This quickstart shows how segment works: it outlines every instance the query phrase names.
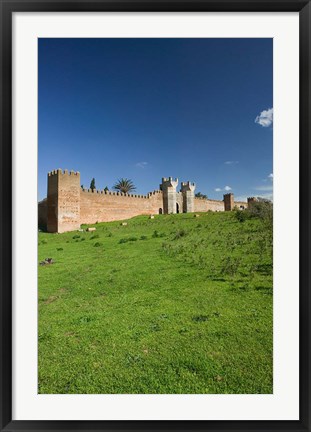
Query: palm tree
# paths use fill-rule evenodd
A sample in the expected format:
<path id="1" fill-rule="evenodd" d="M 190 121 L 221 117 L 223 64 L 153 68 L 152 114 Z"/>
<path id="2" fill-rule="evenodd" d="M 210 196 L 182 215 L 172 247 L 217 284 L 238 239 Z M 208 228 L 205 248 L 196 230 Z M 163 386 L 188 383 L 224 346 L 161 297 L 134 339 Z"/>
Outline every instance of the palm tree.
<path id="1" fill-rule="evenodd" d="M 132 180 L 125 178 L 120 178 L 113 187 L 113 189 L 121 192 L 124 193 L 132 192 L 132 191 L 136 190 L 136 188 L 132 181 Z"/>

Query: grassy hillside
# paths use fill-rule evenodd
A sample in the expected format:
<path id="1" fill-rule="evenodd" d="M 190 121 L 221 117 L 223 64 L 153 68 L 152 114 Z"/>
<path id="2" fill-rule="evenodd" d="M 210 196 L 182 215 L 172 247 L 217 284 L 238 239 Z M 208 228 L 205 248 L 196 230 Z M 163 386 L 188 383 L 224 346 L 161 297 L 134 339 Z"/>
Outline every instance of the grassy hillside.
<path id="1" fill-rule="evenodd" d="M 195 218 L 193 214 L 161 215 L 152 219 L 142 216 L 128 220 L 128 226 L 123 226 L 118 222 L 96 224 L 96 233 L 74 232 L 62 234 L 39 233 L 39 262 L 50 256 L 55 261 L 52 265 L 39 266 L 39 393 L 272 393 L 272 257 L 271 232 L 260 219 L 237 220 L 235 213 L 211 213 Z"/>

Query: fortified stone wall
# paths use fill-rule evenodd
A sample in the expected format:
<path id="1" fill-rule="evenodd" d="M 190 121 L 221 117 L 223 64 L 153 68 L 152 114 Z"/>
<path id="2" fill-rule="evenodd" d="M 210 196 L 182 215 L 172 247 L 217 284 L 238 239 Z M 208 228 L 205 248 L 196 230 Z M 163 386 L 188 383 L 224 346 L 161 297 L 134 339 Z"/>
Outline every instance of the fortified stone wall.
<path id="1" fill-rule="evenodd" d="M 64 232 L 79 229 L 81 224 L 89 224 L 127 219 L 139 215 L 169 214 L 180 213 L 233 210 L 234 206 L 241 208 L 246 208 L 248 203 L 240 202 L 234 203 L 234 197 L 232 193 L 224 195 L 224 201 L 194 198 L 195 183 L 185 182 L 181 183 L 181 191 L 177 191 L 178 180 L 171 177 L 162 179 L 161 189 L 145 195 L 126 194 L 119 192 L 82 190 L 80 184 L 80 173 L 76 172 L 58 169 L 48 173 L 48 192 L 47 199 L 40 202 L 38 206 L 38 218 L 39 226 L 46 227 L 48 232 Z"/>
<path id="2" fill-rule="evenodd" d="M 47 232 L 58 232 L 58 178 L 57 171 L 53 171 L 48 173 L 48 181 L 47 204 Z"/>
<path id="3" fill-rule="evenodd" d="M 69 174 L 66 169 L 63 174 L 59 174 L 58 199 L 58 232 L 62 232 L 74 230 L 80 228 L 80 189 L 81 191 L 80 182 L 80 173 L 72 171 Z"/>
<path id="4" fill-rule="evenodd" d="M 67 170 L 63 171 L 59 169 L 48 173 L 48 184 L 47 207 L 47 232 L 64 232 L 79 229 L 80 225 L 80 173 L 72 171 L 69 174 Z"/>
<path id="5" fill-rule="evenodd" d="M 174 178 L 171 177 L 167 178 L 162 178 L 162 182 L 160 186 L 161 189 L 163 193 L 163 209 L 165 214 L 173 214 L 177 213 L 177 208 L 176 204 L 177 200 L 177 196 L 178 194 L 176 190 L 178 183 L 178 179 L 173 180 L 173 179 Z M 181 208 L 179 211 L 182 212 Z"/>
<path id="6" fill-rule="evenodd" d="M 195 194 L 194 196 L 195 187 L 195 183 L 192 183 L 188 181 L 189 182 L 182 182 L 181 185 L 181 190 L 183 198 L 183 212 L 186 213 L 190 212 L 194 212 L 194 200 Z"/>
<path id="7" fill-rule="evenodd" d="M 197 212 L 206 212 L 210 210 L 213 211 L 224 211 L 224 203 L 223 201 L 213 200 L 201 198 L 195 198 L 194 201 L 194 211 Z"/>
<path id="8" fill-rule="evenodd" d="M 176 202 L 178 205 L 178 206 L 176 205 L 176 213 L 179 212 L 177 213 L 182 213 L 183 211 L 183 196 L 181 192 L 177 192 L 176 195 Z"/>
<path id="9" fill-rule="evenodd" d="M 46 229 L 47 229 L 47 199 L 44 199 L 44 200 L 38 203 L 38 224 L 39 228 Z"/>
<path id="10" fill-rule="evenodd" d="M 138 195 L 122 194 L 118 192 L 113 192 L 95 191 L 93 192 L 81 189 L 80 196 L 80 224 L 84 223 L 88 224 L 92 223 L 114 221 L 127 219 L 135 216 L 144 214 L 145 215 L 158 214 L 163 212 L 163 200 L 161 191 L 155 191 L 147 195 Z"/>
<path id="11" fill-rule="evenodd" d="M 234 197 L 233 193 L 228 193 L 224 195 L 224 207 L 225 211 L 232 211 L 234 207 L 235 203 L 234 202 Z"/>
<path id="12" fill-rule="evenodd" d="M 238 207 L 238 209 L 244 209 L 248 208 L 248 203 L 239 201 L 234 201 L 234 206 Z"/>

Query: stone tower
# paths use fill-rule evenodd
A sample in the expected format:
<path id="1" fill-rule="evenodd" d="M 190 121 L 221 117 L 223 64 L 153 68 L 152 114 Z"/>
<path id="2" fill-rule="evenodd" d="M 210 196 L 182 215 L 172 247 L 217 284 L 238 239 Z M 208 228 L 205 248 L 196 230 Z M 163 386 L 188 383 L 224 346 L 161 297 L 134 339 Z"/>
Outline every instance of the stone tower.
<path id="1" fill-rule="evenodd" d="M 181 190 L 183 198 L 183 212 L 185 213 L 194 212 L 194 197 L 195 183 L 192 183 L 188 181 L 189 182 L 182 182 L 181 185 Z"/>
<path id="2" fill-rule="evenodd" d="M 161 191 L 162 189 L 163 197 L 163 213 L 166 214 L 174 214 L 177 212 L 176 201 L 176 188 L 178 184 L 178 179 L 173 180 L 173 179 L 174 178 L 171 177 L 167 178 L 162 178 L 162 182 L 160 186 Z"/>
<path id="3" fill-rule="evenodd" d="M 72 171 L 69 174 L 67 170 L 63 171 L 59 169 L 48 173 L 47 211 L 47 231 L 52 233 L 55 232 L 61 233 L 67 231 L 71 231 L 80 228 L 80 173 Z"/>
<path id="4" fill-rule="evenodd" d="M 229 211 L 233 210 L 234 206 L 234 197 L 233 193 L 228 193 L 223 196 L 224 200 L 224 209 L 225 211 Z"/>

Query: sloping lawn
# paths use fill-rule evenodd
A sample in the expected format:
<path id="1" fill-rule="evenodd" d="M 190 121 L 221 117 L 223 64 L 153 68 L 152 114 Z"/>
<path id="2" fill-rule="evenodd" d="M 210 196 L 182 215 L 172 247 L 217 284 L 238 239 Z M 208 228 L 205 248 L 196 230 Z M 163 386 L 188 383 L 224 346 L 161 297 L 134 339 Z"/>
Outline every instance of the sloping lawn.
<path id="1" fill-rule="evenodd" d="M 262 220 L 256 218 L 239 221 L 234 212 L 213 213 L 208 211 L 195 218 L 193 214 L 160 215 L 152 219 L 142 216 L 127 220 L 127 227 L 118 222 L 95 224 L 96 232 L 74 232 L 62 234 L 39 233 L 39 262 L 50 256 L 54 264 L 39 266 L 39 393 L 111 393 L 216 393 L 220 394 L 245 393 L 273 393 L 272 374 L 272 256 L 271 233 Z"/>

